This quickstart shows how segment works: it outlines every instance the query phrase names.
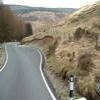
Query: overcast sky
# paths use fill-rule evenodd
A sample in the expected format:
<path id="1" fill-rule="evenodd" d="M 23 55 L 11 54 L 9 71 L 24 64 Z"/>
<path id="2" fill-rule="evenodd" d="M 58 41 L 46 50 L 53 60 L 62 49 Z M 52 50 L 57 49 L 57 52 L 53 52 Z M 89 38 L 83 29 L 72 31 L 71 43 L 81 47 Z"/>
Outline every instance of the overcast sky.
<path id="1" fill-rule="evenodd" d="M 79 8 L 85 5 L 95 3 L 93 2 L 99 1 L 100 1 L 100 0 L 2 0 L 5 2 L 3 3 L 9 4 L 13 4 L 24 5 L 38 7 L 59 7 L 74 8 Z"/>

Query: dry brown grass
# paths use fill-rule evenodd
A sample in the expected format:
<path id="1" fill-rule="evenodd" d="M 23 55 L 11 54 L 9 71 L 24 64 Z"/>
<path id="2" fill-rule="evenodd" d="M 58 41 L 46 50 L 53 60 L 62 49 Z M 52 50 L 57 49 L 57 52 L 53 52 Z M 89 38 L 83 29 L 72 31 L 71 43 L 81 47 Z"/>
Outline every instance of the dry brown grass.
<path id="1" fill-rule="evenodd" d="M 79 59 L 78 60 L 78 64 L 76 73 L 77 79 L 77 89 L 78 93 L 82 96 L 84 96 L 88 98 L 88 100 L 94 99 L 97 94 L 96 93 L 96 78 L 93 72 L 93 68 L 95 68 L 95 67 L 92 60 L 92 55 L 87 53 L 80 55 Z"/>
<path id="2" fill-rule="evenodd" d="M 89 5 L 80 9 L 77 11 L 69 15 L 68 15 L 59 22 L 58 23 L 58 24 L 53 27 L 51 27 L 47 32 L 46 30 L 47 35 L 48 33 L 52 35 L 60 36 L 66 38 L 67 38 L 69 33 L 70 34 L 73 36 L 75 32 L 80 31 L 77 29 L 81 28 L 83 30 L 79 30 L 82 31 L 78 33 L 78 36 L 82 36 L 84 34 L 84 31 L 87 31 L 85 32 L 86 34 L 86 35 L 90 37 L 95 35 L 95 33 L 99 33 L 100 35 L 100 27 L 99 29 L 100 23 L 100 11 L 99 13 L 100 9 L 100 2 L 97 2 L 97 3 L 93 5 Z M 83 34 L 81 34 L 82 32 Z"/>
<path id="3" fill-rule="evenodd" d="M 64 23 L 61 24 L 56 26 L 52 29 L 48 30 L 45 34 L 47 34 L 55 36 L 59 36 L 64 40 L 59 40 L 61 41 L 57 43 L 59 44 L 55 47 L 54 42 L 49 45 L 48 44 L 46 49 L 48 53 L 52 53 L 47 57 L 47 61 L 48 65 L 47 68 L 50 72 L 54 73 L 58 76 L 62 78 L 64 80 L 68 77 L 70 73 L 74 73 L 76 75 L 77 79 L 77 91 L 80 96 L 84 96 L 88 98 L 88 100 L 100 100 L 95 98 L 95 97 L 99 97 L 98 96 L 96 92 L 96 80 L 99 79 L 100 79 L 100 51 L 95 49 L 95 44 L 94 40 L 91 42 L 89 38 L 90 38 L 95 37 L 95 34 L 99 34 L 100 32 L 99 25 L 97 23 L 99 22 L 100 18 L 100 13 L 98 13 L 100 10 L 100 2 L 97 2 L 99 3 L 92 6 L 86 7 L 85 7 L 74 13 L 68 16 L 64 19 Z M 78 40 L 71 39 L 70 43 L 67 38 L 68 36 L 72 37 L 74 36 L 74 34 L 77 39 Z M 95 23 L 98 25 L 96 25 L 92 24 Z M 85 37 L 90 37 L 88 38 Z M 70 41 L 70 38 L 69 39 Z"/>
<path id="4" fill-rule="evenodd" d="M 68 77 L 70 73 L 74 73 L 76 75 L 77 79 L 77 92 L 82 96 L 84 96 L 88 98 L 88 100 L 96 100 L 95 97 L 99 97 L 98 96 L 96 92 L 96 77 L 98 76 L 100 80 L 100 74 L 99 76 L 100 72 L 100 51 L 96 51 L 96 49 L 94 47 L 95 43 L 94 42 L 90 43 L 89 39 L 83 38 L 79 41 L 69 42 L 61 42 L 58 46 L 55 53 L 56 57 L 58 62 L 60 62 L 61 66 L 60 65 L 55 69 L 59 70 L 59 73 L 63 79 L 66 79 Z"/>
<path id="5" fill-rule="evenodd" d="M 84 74 L 85 75 L 84 77 L 81 73 L 80 76 L 76 77 L 78 78 L 77 81 L 77 91 L 81 96 L 85 96 L 88 100 L 96 100 L 95 97 L 97 95 L 96 90 L 96 85 L 95 76 L 91 74 L 93 73 L 88 73 L 88 76 L 86 72 L 85 72 L 83 73 L 83 71 L 80 71 L 80 72 Z M 86 76 L 85 74 L 86 73 Z"/>
<path id="6" fill-rule="evenodd" d="M 91 69 L 91 67 L 92 69 L 94 65 L 91 58 L 93 56 L 91 54 L 87 53 L 80 55 L 79 59 L 78 60 L 78 69 L 80 69 L 84 71 L 84 70 L 89 72 Z"/>

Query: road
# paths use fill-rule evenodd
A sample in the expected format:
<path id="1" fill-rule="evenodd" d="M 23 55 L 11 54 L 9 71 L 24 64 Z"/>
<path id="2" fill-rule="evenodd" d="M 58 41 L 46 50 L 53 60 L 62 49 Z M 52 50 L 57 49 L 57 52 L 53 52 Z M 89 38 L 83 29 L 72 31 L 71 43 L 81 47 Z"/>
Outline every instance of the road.
<path id="1" fill-rule="evenodd" d="M 27 47 L 21 47 L 16 44 L 12 43 L 14 44 L 7 44 L 6 48 L 7 48 L 8 55 L 8 59 L 7 64 L 4 69 L 0 72 L 0 100 L 52 100 L 52 99 L 47 89 L 46 85 L 45 85 L 42 77 L 40 71 L 40 67 L 41 57 L 38 51 L 35 49 Z"/>

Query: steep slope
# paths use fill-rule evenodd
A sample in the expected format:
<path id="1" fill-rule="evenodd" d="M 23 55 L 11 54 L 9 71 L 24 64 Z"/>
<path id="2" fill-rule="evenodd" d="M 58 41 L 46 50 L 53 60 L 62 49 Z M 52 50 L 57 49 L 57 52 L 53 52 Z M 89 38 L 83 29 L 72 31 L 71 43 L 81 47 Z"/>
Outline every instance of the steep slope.
<path id="1" fill-rule="evenodd" d="M 64 37 L 69 34 L 73 35 L 73 34 L 76 30 L 76 29 L 80 27 L 86 30 L 88 30 L 92 32 L 96 32 L 100 33 L 100 2 L 98 2 L 92 5 L 88 5 L 84 7 L 83 7 L 77 11 L 71 14 L 58 23 L 59 24 L 55 26 L 54 29 L 55 30 L 57 30 L 56 33 L 62 35 L 60 34 L 65 35 Z"/>
<path id="2" fill-rule="evenodd" d="M 54 87 L 56 90 L 57 94 L 60 99 L 61 100 L 66 100 L 68 91 L 67 92 L 68 88 L 67 86 L 66 88 L 66 81 L 69 77 L 70 74 L 74 74 L 76 77 L 76 89 L 78 96 L 83 96 L 87 98 L 87 100 L 100 100 L 100 81 L 99 83 L 100 77 L 100 2 L 94 3 L 96 4 L 86 6 L 82 8 L 77 11 L 70 14 L 66 16 L 55 25 L 53 25 L 45 31 L 39 34 L 40 37 L 42 33 L 44 36 L 45 34 L 44 38 L 47 34 L 50 38 L 51 35 L 56 42 L 57 40 L 56 44 L 51 42 L 51 44 L 45 41 L 46 47 L 47 67 L 46 65 L 45 69 L 47 72 L 50 79 L 54 85 Z M 34 39 L 36 39 L 37 38 L 33 36 L 31 39 L 28 38 L 31 43 L 31 45 L 35 44 Z M 42 42 L 42 38 L 44 42 L 44 40 L 43 36 L 41 39 Z M 26 42 L 29 44 L 28 42 L 28 41 Z M 23 42 L 25 41 L 24 39 Z M 48 49 L 47 47 L 48 44 Z M 68 82 L 67 85 L 68 86 Z"/>
<path id="3" fill-rule="evenodd" d="M 50 34 L 54 36 L 59 36 L 62 38 L 57 47 L 53 56 L 52 55 L 48 57 L 48 66 L 46 69 L 50 71 L 52 74 L 52 72 L 56 74 L 56 76 L 59 76 L 64 80 L 68 78 L 70 74 L 74 74 L 76 77 L 77 78 L 76 83 L 76 87 L 77 93 L 81 96 L 87 97 L 87 100 L 98 100 L 100 99 L 100 95 L 97 94 L 99 93 L 98 91 L 100 88 L 98 81 L 100 80 L 100 2 L 94 3 L 96 4 L 86 6 L 71 14 L 65 18 L 55 26 L 49 30 L 48 29 L 48 34 Z M 57 82 L 52 82 L 56 85 L 54 85 L 59 96 L 60 96 L 61 100 L 66 100 L 66 92 L 67 88 L 63 89 L 64 88 L 59 86 L 61 85 L 57 85 Z M 96 42 L 97 40 L 97 45 L 99 46 L 96 46 Z M 53 81 L 52 78 L 50 79 Z M 53 31 L 53 32 L 51 31 L 52 29 Z M 52 76 L 50 75 L 49 75 L 50 77 Z M 77 38 L 76 40 L 74 39 Z M 65 82 L 66 85 L 66 81 L 65 81 Z M 86 81 L 87 79 L 87 83 Z"/>

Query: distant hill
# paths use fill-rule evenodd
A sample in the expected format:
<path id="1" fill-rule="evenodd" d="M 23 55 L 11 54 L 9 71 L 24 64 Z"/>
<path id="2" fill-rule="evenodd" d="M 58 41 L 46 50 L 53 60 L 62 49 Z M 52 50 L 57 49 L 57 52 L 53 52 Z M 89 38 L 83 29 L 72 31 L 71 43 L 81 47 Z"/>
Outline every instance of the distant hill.
<path id="1" fill-rule="evenodd" d="M 32 24 L 33 29 L 34 33 L 41 32 L 39 31 L 44 31 L 49 28 L 46 27 L 50 26 L 49 27 L 53 25 L 54 24 L 55 24 L 61 20 L 61 19 L 65 17 L 65 15 L 73 12 L 77 10 L 78 9 L 68 8 L 50 8 L 36 7 L 32 7 L 17 5 L 9 5 L 9 6 L 15 14 L 18 13 L 16 14 L 22 17 L 24 21 L 29 22 Z"/>
<path id="2" fill-rule="evenodd" d="M 99 1 L 94 4 L 85 6 L 70 14 L 66 16 L 59 22 L 58 23 L 55 27 L 53 27 L 53 30 L 56 30 L 55 34 L 56 33 L 56 34 L 62 36 L 60 35 L 64 35 L 65 38 L 70 34 L 72 37 L 73 35 L 76 31 L 79 27 L 80 28 L 90 31 L 92 33 L 100 33 L 100 1 Z M 51 30 L 52 30 L 51 28 L 48 33 L 55 35 L 54 34 Z"/>
<path id="3" fill-rule="evenodd" d="M 37 11 L 41 11 L 42 12 L 43 11 L 44 13 L 44 11 L 58 13 L 70 13 L 76 10 L 77 9 L 71 8 L 50 8 L 36 7 L 31 7 L 18 5 L 9 5 L 14 12 L 23 14 L 26 13 Z"/>

